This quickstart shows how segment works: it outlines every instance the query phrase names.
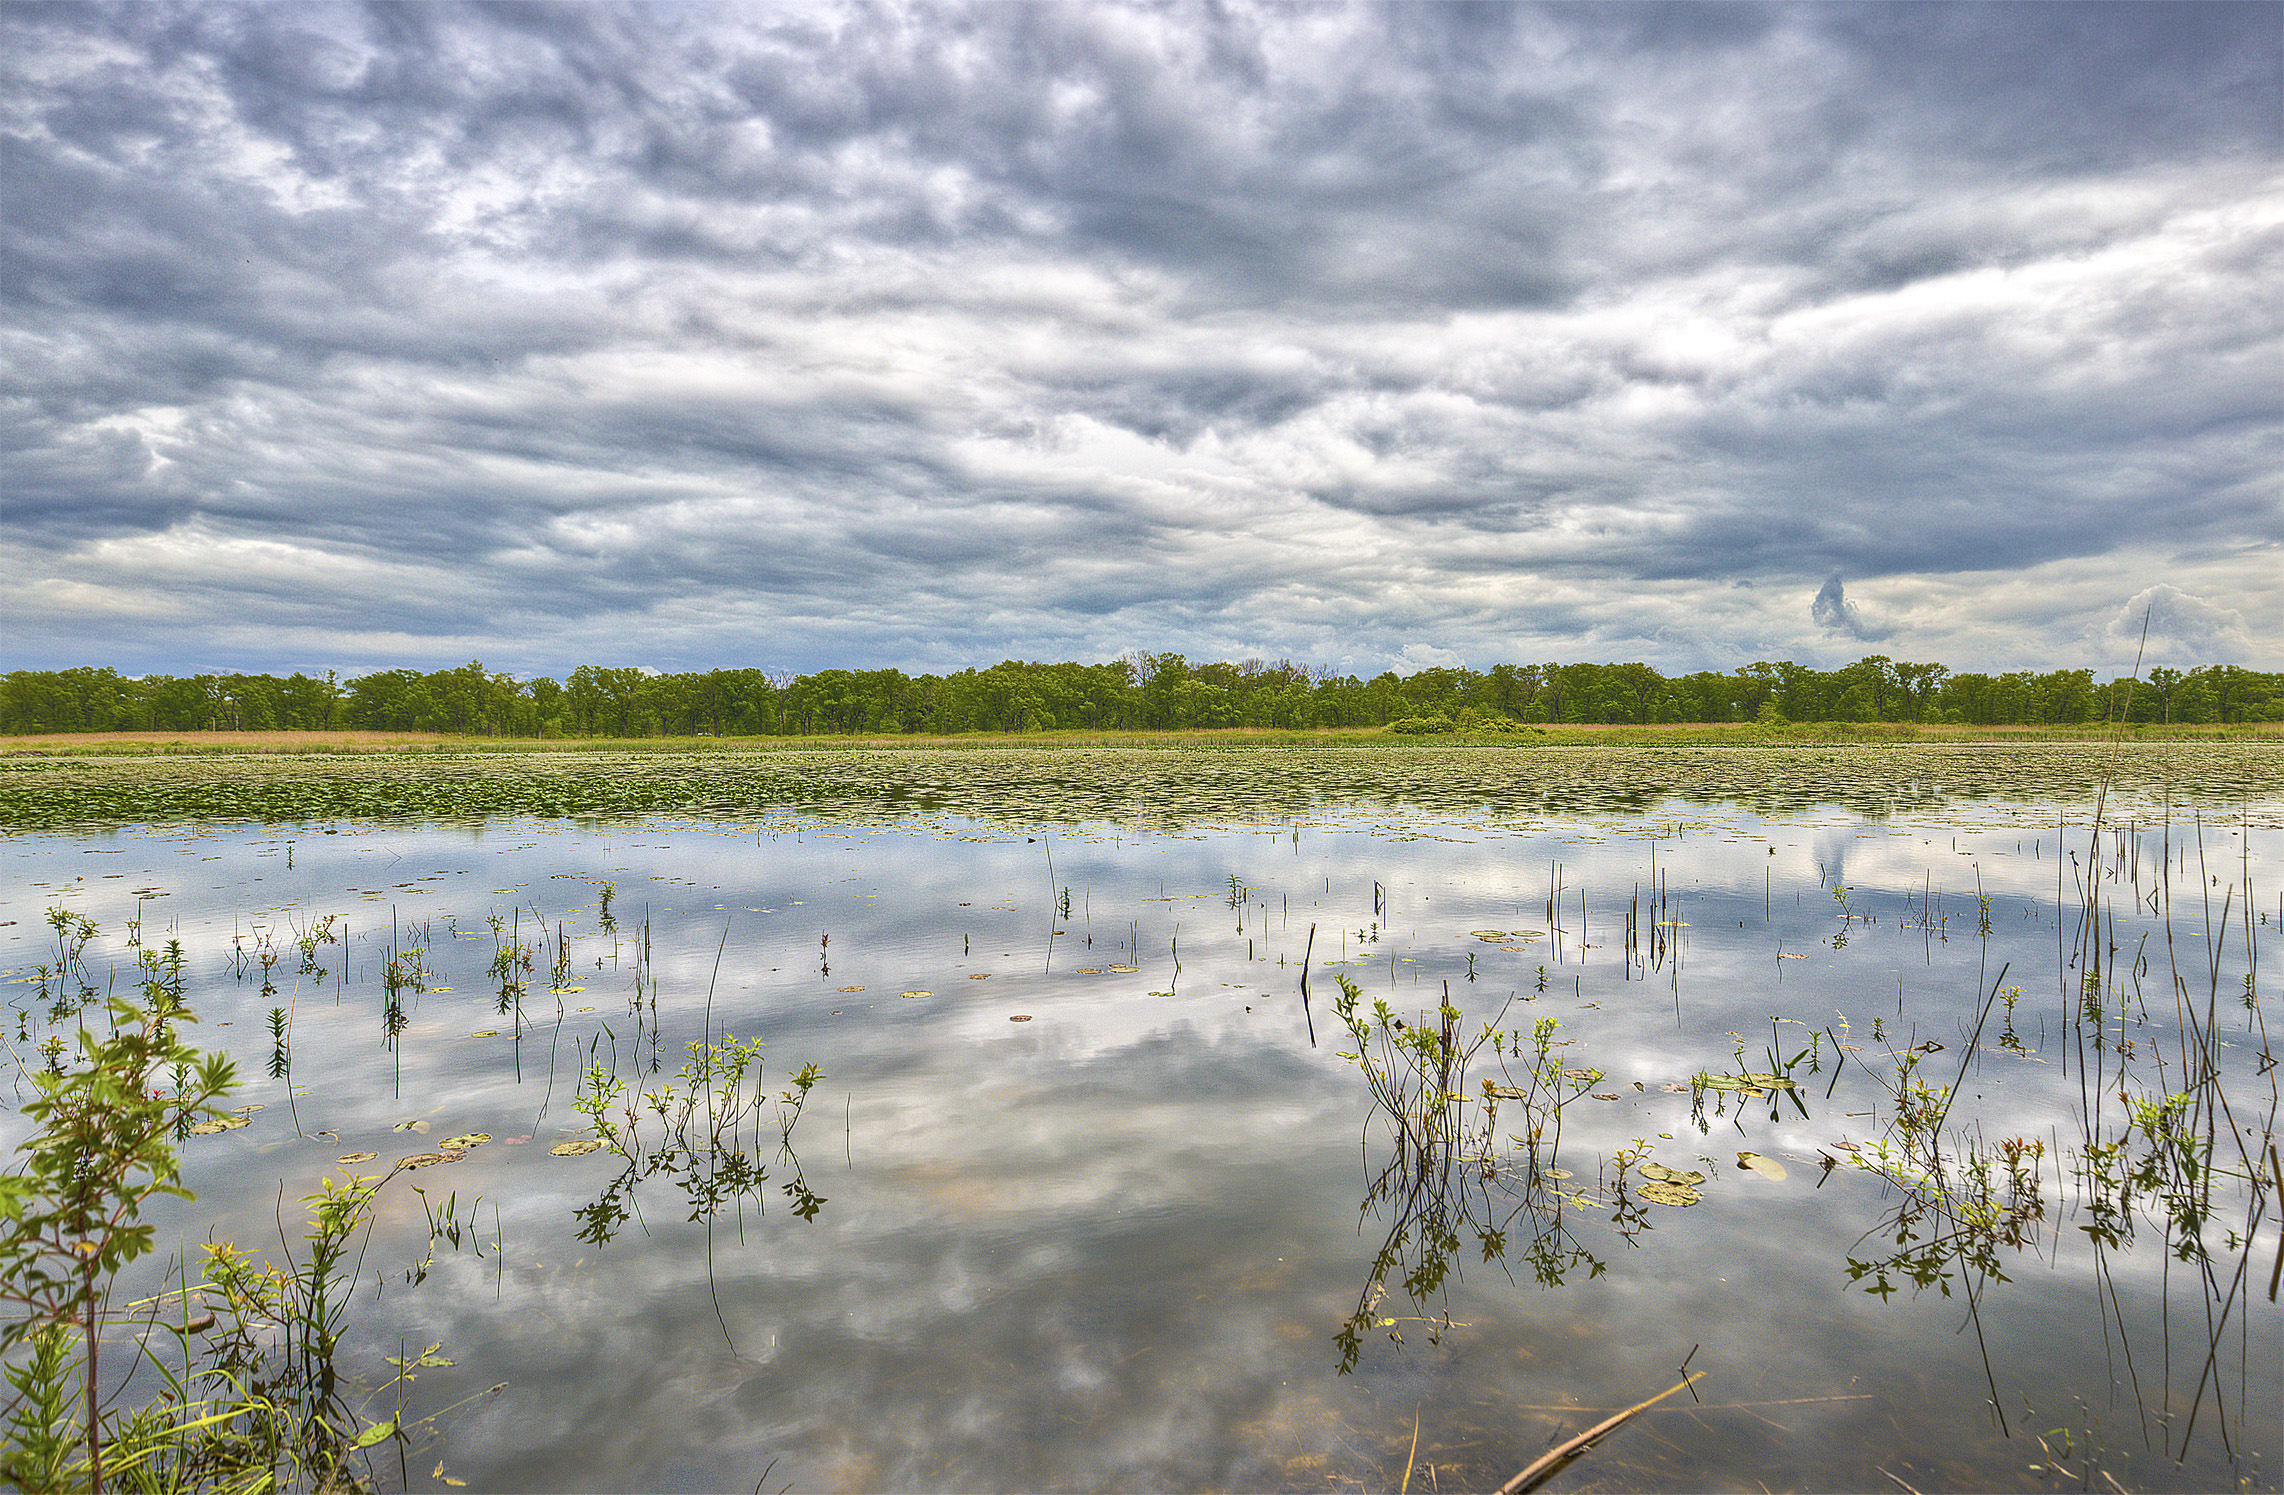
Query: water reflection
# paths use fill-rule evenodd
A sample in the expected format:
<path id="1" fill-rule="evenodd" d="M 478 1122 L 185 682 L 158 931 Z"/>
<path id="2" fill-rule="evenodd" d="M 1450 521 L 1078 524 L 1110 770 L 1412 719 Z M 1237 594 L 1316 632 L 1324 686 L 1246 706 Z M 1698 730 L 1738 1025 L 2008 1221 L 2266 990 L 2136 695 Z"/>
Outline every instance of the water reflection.
<path id="1" fill-rule="evenodd" d="M 765 1142 L 774 1149 L 775 1163 L 791 1175 L 777 1185 L 797 1218 L 812 1222 L 827 1201 L 809 1186 L 791 1141 L 811 1091 L 824 1076 L 813 1061 L 792 1072 L 790 1087 L 771 1096 L 764 1081 L 762 1043 L 728 1033 L 720 1040 L 702 1039 L 688 1044 L 689 1057 L 671 1076 L 648 1087 L 621 1077 L 615 1043 L 608 1067 L 599 1061 L 600 1043 L 591 1048 L 571 1106 L 590 1121 L 594 1136 L 556 1145 L 556 1155 L 574 1155 L 605 1148 L 625 1164 L 621 1172 L 605 1184 L 597 1198 L 575 1210 L 581 1242 L 606 1246 L 639 1208 L 639 1185 L 662 1175 L 682 1193 L 690 1222 L 711 1222 L 726 1211 L 759 1210 L 772 1175 L 761 1159 Z"/>
<path id="2" fill-rule="evenodd" d="M 1661 798 L 1642 814 L 1539 825 L 1392 810 L 1161 836 L 1123 825 L 731 824 L 694 817 L 582 828 L 533 821 L 466 830 L 347 824 L 335 838 L 259 829 L 14 840 L 12 1028 L 29 1062 L 115 962 L 172 942 L 183 985 L 250 1074 L 280 1050 L 267 1014 L 287 1009 L 286 1062 L 249 1127 L 189 1143 L 199 1207 L 164 1229 L 250 1235 L 269 1220 L 277 1187 L 408 1122 L 500 1138 L 428 1173 L 500 1207 L 501 1256 L 438 1258 L 425 1283 L 359 1309 L 369 1350 L 447 1340 L 472 1387 L 512 1380 L 499 1412 L 454 1433 L 452 1470 L 481 1484 L 923 1487 L 1396 1487 L 1420 1408 L 1417 1485 L 1496 1486 L 1546 1447 L 1698 1369 L 1712 1374 L 1589 1456 L 1605 1485 L 1676 1488 L 1720 1475 L 1799 1488 L 2019 1484 L 2027 1464 L 2137 1489 L 2261 1479 L 2277 1433 L 2267 1282 L 2274 1256 L 2273 1083 L 2255 958 L 2277 845 L 2269 800 L 2205 838 L 2150 820 L 2089 850 L 2088 806 L 2049 802 L 1777 818 Z M 418 1258 L 430 1226 L 417 1211 L 378 1222 L 375 1256 Z M 48 906 L 96 924 L 62 977 Z"/>

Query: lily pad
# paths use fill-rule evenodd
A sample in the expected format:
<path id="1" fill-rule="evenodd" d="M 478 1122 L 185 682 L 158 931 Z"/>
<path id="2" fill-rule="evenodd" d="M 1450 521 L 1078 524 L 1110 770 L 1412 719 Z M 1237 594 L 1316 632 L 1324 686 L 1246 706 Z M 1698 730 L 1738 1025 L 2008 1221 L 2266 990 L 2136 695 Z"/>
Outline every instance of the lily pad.
<path id="1" fill-rule="evenodd" d="M 551 1154 L 558 1156 L 571 1156 L 584 1155 L 600 1149 L 604 1144 L 599 1140 L 590 1138 L 564 1142 L 552 1146 L 549 1150 Z"/>
<path id="2" fill-rule="evenodd" d="M 1659 1180 L 1650 1180 L 1637 1186 L 1635 1192 L 1638 1197 L 1649 1202 L 1676 1207 L 1685 1207 L 1699 1202 L 1703 1196 L 1698 1190 L 1686 1184 Z"/>
<path id="3" fill-rule="evenodd" d="M 336 1159 L 337 1164 L 345 1166 L 372 1161 L 377 1157 L 377 1153 L 368 1151 L 345 1154 Z"/>
<path id="4" fill-rule="evenodd" d="M 1010 1022 L 1020 1023 L 1032 1021 L 1033 1019 L 1031 1015 L 1012 1015 L 1009 1019 Z"/>
<path id="5" fill-rule="evenodd" d="M 1073 974 L 1094 975 L 1104 974 L 1103 970 L 1099 968 L 1076 968 Z"/>
<path id="6" fill-rule="evenodd" d="M 1738 1157 L 1738 1167 L 1758 1174 L 1772 1181 L 1781 1181 L 1788 1177 L 1787 1171 L 1781 1163 L 1754 1152 L 1739 1152 Z"/>
<path id="7" fill-rule="evenodd" d="M 401 1132 L 425 1133 L 429 1128 L 429 1123 L 422 1119 L 409 1119 L 392 1125 L 391 1131 Z"/>
<path id="8" fill-rule="evenodd" d="M 398 1160 L 395 1166 L 399 1169 L 407 1170 L 423 1168 L 443 1163 L 448 1160 L 440 1153 L 430 1152 L 407 1156 Z"/>
<path id="9" fill-rule="evenodd" d="M 492 1029 L 478 1030 L 471 1033 L 471 1038 L 489 1038 L 499 1035 L 500 1030 Z"/>
<path id="10" fill-rule="evenodd" d="M 248 1116 L 267 1107 L 264 1103 L 255 1103 L 234 1108 L 237 1115 Z"/>
<path id="11" fill-rule="evenodd" d="M 464 1150 L 480 1146 L 492 1140 L 491 1134 L 480 1132 L 472 1132 L 445 1139 L 437 1145 L 442 1149 Z"/>
<path id="12" fill-rule="evenodd" d="M 1643 1162 L 1637 1172 L 1646 1179 L 1688 1186 L 1700 1185 L 1706 1180 L 1702 1172 L 1678 1170 L 1655 1162 Z"/>
<path id="13" fill-rule="evenodd" d="M 249 1125 L 248 1119 L 241 1116 L 228 1116 L 212 1119 L 191 1125 L 188 1130 L 192 1135 L 210 1135 L 241 1128 Z"/>
<path id="14" fill-rule="evenodd" d="M 899 993 L 900 997 L 908 999 L 926 998 L 933 994 L 927 990 L 907 990 Z"/>
<path id="15" fill-rule="evenodd" d="M 1115 964 L 1105 968 L 1111 973 L 1135 973 L 1140 969 L 1133 965 Z"/>

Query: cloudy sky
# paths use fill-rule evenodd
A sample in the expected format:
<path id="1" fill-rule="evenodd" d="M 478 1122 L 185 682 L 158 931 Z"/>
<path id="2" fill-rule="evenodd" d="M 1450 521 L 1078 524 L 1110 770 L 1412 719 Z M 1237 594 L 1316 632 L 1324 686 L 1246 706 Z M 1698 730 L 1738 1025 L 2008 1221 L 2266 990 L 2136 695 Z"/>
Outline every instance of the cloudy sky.
<path id="1" fill-rule="evenodd" d="M 578 665 L 958 668 L 1008 657 L 1101 660 L 1134 648 L 1378 670 L 1457 662 L 1638 659 L 1675 671 L 1786 657 L 1829 666 L 1872 652 L 1974 668 L 2130 665 L 2147 616 L 2152 658 L 2284 668 L 2284 5 L 1115 6 L 987 5 L 0 6 L 6 667 L 156 670 Z"/>

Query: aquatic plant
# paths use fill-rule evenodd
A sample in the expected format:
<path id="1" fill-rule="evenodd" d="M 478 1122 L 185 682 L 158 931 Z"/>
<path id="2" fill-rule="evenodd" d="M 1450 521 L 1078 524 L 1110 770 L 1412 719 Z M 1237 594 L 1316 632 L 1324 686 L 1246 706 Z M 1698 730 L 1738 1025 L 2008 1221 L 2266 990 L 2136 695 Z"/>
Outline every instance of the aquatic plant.
<path id="1" fill-rule="evenodd" d="M 232 1061 L 188 1046 L 178 1031 L 197 1019 L 169 982 L 167 963 L 145 951 L 143 1001 L 112 1000 L 108 1033 L 81 1028 L 79 1062 L 30 1074 L 37 1095 L 21 1109 L 40 1128 L 20 1149 L 21 1169 L 0 1175 L 0 1300 L 10 1315 L 0 1334 L 10 1391 L 0 1471 L 24 1491 L 101 1490 L 106 1483 L 141 1489 L 261 1490 L 343 1488 L 349 1459 L 434 1420 L 407 1423 L 401 1396 L 419 1367 L 440 1364 L 433 1346 L 376 1390 L 357 1398 L 335 1367 L 353 1276 L 350 1246 L 385 1179 L 329 1180 L 305 1201 L 312 1214 L 303 1258 L 284 1271 L 227 1242 L 204 1247 L 200 1281 L 114 1309 L 115 1281 L 153 1249 L 155 1231 L 140 1215 L 153 1197 L 193 1198 L 181 1182 L 175 1142 L 185 1134 L 245 1124 L 216 1105 L 236 1084 Z M 134 1406 L 104 1407 L 106 1330 L 133 1325 L 131 1362 L 156 1372 L 158 1394 Z M 363 1409 L 393 1390 L 398 1398 L 389 1418 L 375 1422 Z"/>

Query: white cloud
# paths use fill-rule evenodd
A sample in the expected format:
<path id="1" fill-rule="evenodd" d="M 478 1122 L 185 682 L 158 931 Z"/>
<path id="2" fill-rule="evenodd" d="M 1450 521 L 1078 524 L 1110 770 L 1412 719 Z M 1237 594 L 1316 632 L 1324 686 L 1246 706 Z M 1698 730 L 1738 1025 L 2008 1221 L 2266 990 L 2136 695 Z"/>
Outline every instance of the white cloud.
<path id="1" fill-rule="evenodd" d="M 2167 583 L 2158 583 L 2134 595 L 2109 622 L 2106 637 L 2120 652 L 2130 646 L 2150 663 L 2236 663 L 2251 641 L 2241 612 L 2224 608 Z"/>

